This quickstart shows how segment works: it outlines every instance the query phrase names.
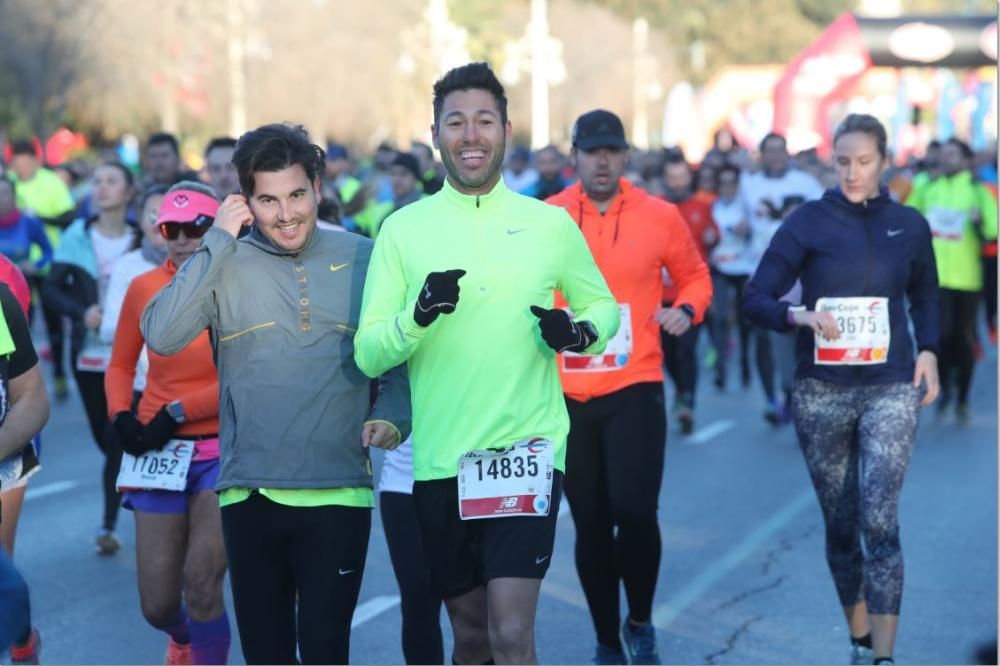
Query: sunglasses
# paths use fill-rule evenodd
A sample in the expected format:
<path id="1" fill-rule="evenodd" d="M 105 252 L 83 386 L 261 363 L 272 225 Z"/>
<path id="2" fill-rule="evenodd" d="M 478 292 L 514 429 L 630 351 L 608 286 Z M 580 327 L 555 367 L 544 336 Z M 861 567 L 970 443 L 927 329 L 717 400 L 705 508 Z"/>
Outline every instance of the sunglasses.
<path id="1" fill-rule="evenodd" d="M 170 241 L 177 240 L 182 230 L 185 236 L 190 239 L 199 239 L 203 237 L 207 231 L 212 225 L 214 219 L 200 214 L 193 222 L 165 222 L 159 225 L 160 234 L 165 239 Z"/>

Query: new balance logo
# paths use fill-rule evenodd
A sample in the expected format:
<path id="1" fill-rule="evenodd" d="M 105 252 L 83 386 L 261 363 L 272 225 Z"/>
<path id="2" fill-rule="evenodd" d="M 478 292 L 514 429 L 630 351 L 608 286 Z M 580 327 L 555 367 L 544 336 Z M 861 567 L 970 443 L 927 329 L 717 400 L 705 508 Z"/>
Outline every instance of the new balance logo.
<path id="1" fill-rule="evenodd" d="M 518 497 L 514 496 L 503 498 L 500 503 L 500 507 L 506 509 L 511 508 L 515 508 L 518 504 Z"/>

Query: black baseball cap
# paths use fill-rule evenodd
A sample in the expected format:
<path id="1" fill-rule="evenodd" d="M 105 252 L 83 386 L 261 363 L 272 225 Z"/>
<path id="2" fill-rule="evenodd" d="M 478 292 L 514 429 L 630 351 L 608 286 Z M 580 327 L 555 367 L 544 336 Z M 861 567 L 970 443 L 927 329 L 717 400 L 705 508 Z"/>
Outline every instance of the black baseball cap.
<path id="1" fill-rule="evenodd" d="M 575 148 L 586 151 L 604 147 L 626 149 L 630 147 L 626 140 L 623 124 L 617 115 L 607 110 L 598 109 L 586 113 L 580 116 L 574 125 L 572 135 L 572 143 Z"/>

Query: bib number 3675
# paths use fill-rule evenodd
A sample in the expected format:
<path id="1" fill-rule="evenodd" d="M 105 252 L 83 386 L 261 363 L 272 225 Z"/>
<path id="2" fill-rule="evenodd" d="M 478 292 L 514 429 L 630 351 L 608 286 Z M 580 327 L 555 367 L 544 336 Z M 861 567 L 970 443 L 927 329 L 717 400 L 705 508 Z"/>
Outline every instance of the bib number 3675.
<path id="1" fill-rule="evenodd" d="M 850 297 L 846 298 L 821 298 L 816 301 L 815 312 L 829 312 L 836 320 L 840 336 L 837 340 L 828 340 L 816 335 L 814 362 L 819 365 L 869 365 L 886 363 L 890 341 L 890 324 L 888 312 L 888 299 L 883 297 Z"/>
<path id="2" fill-rule="evenodd" d="M 462 520 L 520 516 L 547 516 L 549 511 L 554 464 L 554 455 L 552 443 L 540 438 L 522 441 L 502 450 L 471 451 L 459 460 L 458 485 L 460 516 Z"/>

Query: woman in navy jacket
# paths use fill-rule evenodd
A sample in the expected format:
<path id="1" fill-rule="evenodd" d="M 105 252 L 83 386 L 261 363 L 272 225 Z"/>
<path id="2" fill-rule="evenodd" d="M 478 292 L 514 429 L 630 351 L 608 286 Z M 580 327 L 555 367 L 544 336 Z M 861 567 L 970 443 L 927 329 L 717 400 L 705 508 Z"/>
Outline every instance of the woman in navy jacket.
<path id="1" fill-rule="evenodd" d="M 917 211 L 894 202 L 880 185 L 880 175 L 888 165 L 885 128 L 872 116 L 852 114 L 839 127 L 834 136 L 834 160 L 840 186 L 801 206 L 776 233 L 745 293 L 743 312 L 756 324 L 783 332 L 798 328 L 793 412 L 796 430 L 825 520 L 828 564 L 852 635 L 852 663 L 891 663 L 902 592 L 903 564 L 897 524 L 897 502 L 915 438 L 920 405 L 929 405 L 938 395 L 937 348 L 939 335 L 937 274 L 928 223 Z M 778 299 L 799 279 L 802 284 L 802 306 L 796 307 Z M 915 342 L 908 331 L 909 319 L 913 322 Z"/>

